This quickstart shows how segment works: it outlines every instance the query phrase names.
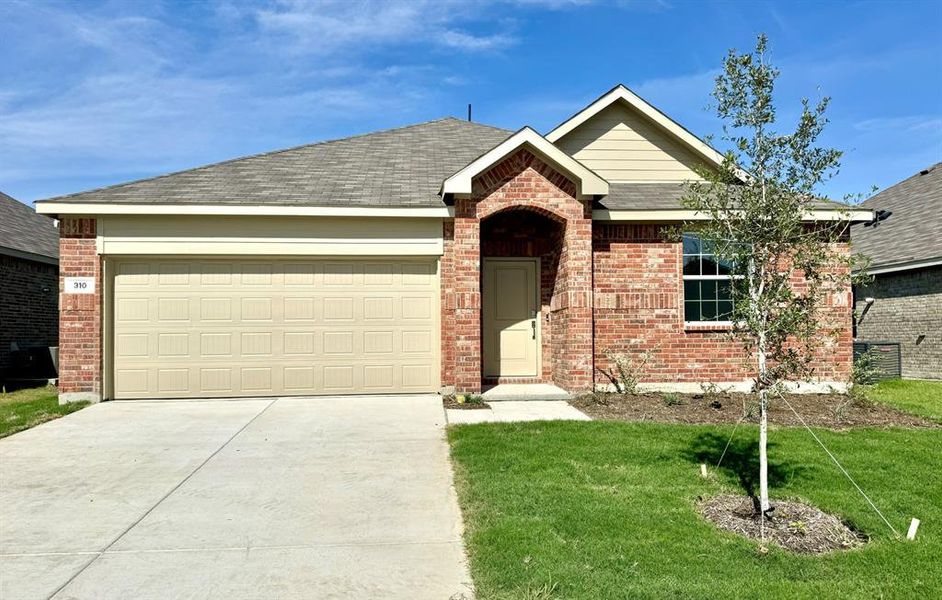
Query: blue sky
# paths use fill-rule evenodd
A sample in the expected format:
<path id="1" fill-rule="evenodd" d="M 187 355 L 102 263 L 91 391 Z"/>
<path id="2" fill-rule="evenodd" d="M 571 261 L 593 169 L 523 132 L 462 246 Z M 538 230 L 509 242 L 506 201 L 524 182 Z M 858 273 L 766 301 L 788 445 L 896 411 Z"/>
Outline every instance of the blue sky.
<path id="1" fill-rule="evenodd" d="M 624 83 L 699 136 L 717 133 L 719 124 L 706 108 L 716 71 L 728 47 L 751 48 L 759 31 L 770 35 L 773 61 L 783 70 L 777 94 L 781 120 L 791 125 L 801 97 L 833 97 L 825 142 L 846 152 L 840 174 L 822 189 L 833 198 L 891 185 L 942 158 L 942 2 L 744 2 L 542 0 L 286 1 L 246 2 L 48 2 L 9 0 L 0 3 L 0 158 L 0 189 L 26 202 L 255 153 L 452 115 L 464 118 L 467 103 L 473 103 L 475 120 L 512 129 L 528 124 L 544 133 L 617 83 Z"/>

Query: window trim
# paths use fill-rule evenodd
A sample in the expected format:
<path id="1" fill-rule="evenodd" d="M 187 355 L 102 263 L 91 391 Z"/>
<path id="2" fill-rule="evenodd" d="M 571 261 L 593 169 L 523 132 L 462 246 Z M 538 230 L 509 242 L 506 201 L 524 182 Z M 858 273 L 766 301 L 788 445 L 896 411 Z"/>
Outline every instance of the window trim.
<path id="1" fill-rule="evenodd" d="M 687 300 L 684 288 L 684 282 L 689 281 L 728 281 L 732 282 L 735 279 L 742 279 L 743 275 L 701 275 L 689 275 L 684 273 L 684 258 L 690 256 L 717 256 L 714 254 L 704 254 L 702 251 L 702 240 L 699 235 L 684 232 L 682 236 L 697 236 L 701 252 L 694 254 L 685 253 L 683 248 L 684 242 L 681 240 L 681 283 L 680 287 L 683 322 L 685 329 L 702 330 L 711 327 L 715 327 L 718 329 L 727 329 L 733 327 L 735 322 L 730 319 L 720 320 L 695 320 L 691 321 L 686 319 L 686 304 Z"/>

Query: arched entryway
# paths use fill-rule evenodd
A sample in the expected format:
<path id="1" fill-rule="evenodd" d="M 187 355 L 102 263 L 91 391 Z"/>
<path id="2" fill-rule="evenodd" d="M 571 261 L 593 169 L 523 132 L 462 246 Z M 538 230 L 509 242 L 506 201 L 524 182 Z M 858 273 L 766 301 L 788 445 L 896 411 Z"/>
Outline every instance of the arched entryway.
<path id="1" fill-rule="evenodd" d="M 492 214 L 481 221 L 482 373 L 484 386 L 508 382 L 552 382 L 554 360 L 552 299 L 556 291 L 560 256 L 565 243 L 565 220 L 551 213 L 526 207 L 513 207 Z"/>
<path id="2" fill-rule="evenodd" d="M 570 392 L 591 389 L 593 370 L 592 313 L 592 228 L 590 198 L 581 197 L 574 182 L 527 149 L 520 150 L 473 179 L 473 193 L 454 198 L 454 220 L 444 226 L 444 254 L 441 264 L 443 320 L 442 381 L 461 392 L 478 392 L 487 384 L 509 377 L 518 382 L 550 382 Z M 520 348 L 539 350 L 535 364 L 530 356 L 515 365 L 502 364 L 513 350 L 502 347 L 500 332 L 513 330 L 518 341 L 530 344 Z M 500 283 L 495 281 L 493 266 L 503 261 L 508 293 L 502 293 Z M 505 302 L 504 297 L 509 294 L 534 300 L 532 307 Z M 513 284 L 529 273 L 533 283 L 528 287 Z M 499 308 L 507 318 L 505 323 L 491 323 Z M 484 305 L 488 303 L 488 318 L 485 324 Z"/>

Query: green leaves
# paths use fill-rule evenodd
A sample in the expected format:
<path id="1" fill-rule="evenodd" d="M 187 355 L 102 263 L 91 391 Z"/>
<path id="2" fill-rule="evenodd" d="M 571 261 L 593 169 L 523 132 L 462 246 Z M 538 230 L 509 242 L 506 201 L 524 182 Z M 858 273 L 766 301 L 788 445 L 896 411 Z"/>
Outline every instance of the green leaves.
<path id="1" fill-rule="evenodd" d="M 828 339 L 822 332 L 837 331 L 847 323 L 834 319 L 835 311 L 822 311 L 828 295 L 848 289 L 851 263 L 846 251 L 847 221 L 840 220 L 809 222 L 807 216 L 824 202 L 814 192 L 839 169 L 841 151 L 819 145 L 818 141 L 827 123 L 826 112 L 830 99 L 825 96 L 816 103 L 803 99 L 801 114 L 792 131 L 781 132 L 776 129 L 775 83 L 780 73 L 768 60 L 768 38 L 760 34 L 753 52 L 741 54 L 732 49 L 727 55 L 713 92 L 717 116 L 724 121 L 724 138 L 729 148 L 719 169 L 700 169 L 703 181 L 688 183 L 683 206 L 710 216 L 712 220 L 686 224 L 685 228 L 714 243 L 718 260 L 730 265 L 735 283 L 734 332 L 748 350 L 765 356 L 756 379 L 772 385 L 779 380 L 811 376 L 814 352 Z"/>

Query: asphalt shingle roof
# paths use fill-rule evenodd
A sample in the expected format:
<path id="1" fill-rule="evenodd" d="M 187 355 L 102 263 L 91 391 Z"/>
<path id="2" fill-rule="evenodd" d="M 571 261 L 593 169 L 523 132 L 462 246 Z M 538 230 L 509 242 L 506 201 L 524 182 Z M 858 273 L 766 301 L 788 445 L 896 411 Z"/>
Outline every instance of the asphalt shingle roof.
<path id="1" fill-rule="evenodd" d="M 430 122 L 246 157 L 152 178 L 49 199 L 56 202 L 81 203 L 199 204 L 409 207 L 440 207 L 444 204 L 438 193 L 445 179 L 510 136 L 510 131 L 453 118 L 445 118 Z"/>
<path id="2" fill-rule="evenodd" d="M 681 201 L 685 193 L 684 184 L 677 182 L 666 182 L 664 183 L 610 183 L 610 191 L 608 195 L 597 202 L 597 208 L 612 210 L 660 210 L 683 209 Z M 821 199 L 814 203 L 815 208 L 825 210 L 841 210 L 853 208 L 836 202 Z"/>
<path id="3" fill-rule="evenodd" d="M 871 267 L 878 267 L 931 259 L 942 258 L 942 163 L 938 163 L 880 192 L 861 204 L 865 208 L 873 210 L 885 210 L 893 212 L 889 217 L 872 226 L 856 225 L 851 230 L 852 245 L 855 252 L 859 252 L 871 258 Z"/>
<path id="4" fill-rule="evenodd" d="M 38 214 L 30 207 L 1 192 L 0 193 L 0 247 L 57 259 L 59 254 L 59 233 L 51 218 Z"/>

